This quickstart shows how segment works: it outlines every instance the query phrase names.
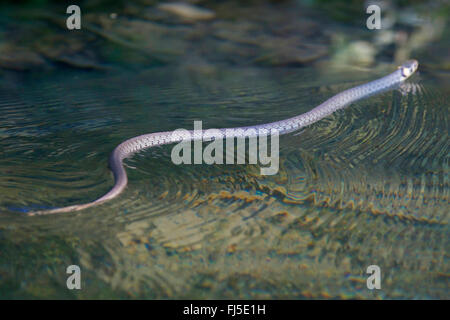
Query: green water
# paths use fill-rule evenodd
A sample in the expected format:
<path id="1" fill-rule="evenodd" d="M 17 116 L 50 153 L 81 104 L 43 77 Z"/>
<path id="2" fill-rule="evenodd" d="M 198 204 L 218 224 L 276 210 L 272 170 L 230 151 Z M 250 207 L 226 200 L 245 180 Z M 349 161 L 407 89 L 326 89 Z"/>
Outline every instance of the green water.
<path id="1" fill-rule="evenodd" d="M 0 5 L 0 299 L 198 298 L 211 299 L 449 299 L 450 252 L 449 233 L 449 60 L 448 5 L 441 1 L 384 1 L 382 8 L 383 27 L 379 30 L 367 29 L 365 1 L 343 1 L 194 1 L 202 9 L 196 18 L 157 5 L 165 1 L 81 1 L 81 30 L 66 29 L 66 6 L 58 1 L 6 1 Z M 126 161 L 129 184 L 118 198 L 84 211 L 28 218 L 26 211 L 87 203 L 105 194 L 114 183 L 107 165 L 110 153 L 120 142 L 140 134 L 193 127 L 195 120 L 202 120 L 204 129 L 255 125 L 285 119 L 306 112 L 341 91 L 388 74 L 408 58 L 419 59 L 419 71 L 407 81 L 407 87 L 362 100 L 300 131 L 280 137 L 280 167 L 277 175 L 261 176 L 259 165 L 175 165 L 171 160 L 171 145 L 144 150 Z M 381 290 L 368 290 L 366 283 L 368 266 L 377 264 L 381 271 Z M 68 290 L 66 267 L 77 264 L 81 270 L 81 290 Z"/>
<path id="2" fill-rule="evenodd" d="M 449 248 L 448 88 L 429 73 L 414 76 L 409 82 L 416 86 L 407 93 L 391 92 L 366 99 L 309 127 L 299 135 L 291 134 L 280 137 L 280 172 L 274 176 L 261 176 L 256 165 L 174 165 L 170 159 L 171 146 L 158 147 L 141 153 L 126 161 L 130 184 L 120 197 L 97 207 L 78 212 L 31 218 L 20 212 L 32 208 L 55 207 L 88 202 L 104 194 L 114 184 L 107 166 L 108 155 L 123 140 L 144 133 L 193 127 L 193 120 L 203 120 L 204 128 L 244 126 L 283 119 L 305 112 L 334 94 L 392 70 L 391 65 L 370 73 L 325 71 L 311 68 L 216 68 L 207 71 L 164 67 L 137 72 L 90 72 L 63 70 L 47 73 L 8 74 L 0 80 L 0 298 L 397 298 L 448 298 Z M 82 272 L 82 289 L 74 292 L 66 288 L 66 266 L 78 264 Z M 366 267 L 378 264 L 382 271 L 382 290 L 366 289 Z"/>

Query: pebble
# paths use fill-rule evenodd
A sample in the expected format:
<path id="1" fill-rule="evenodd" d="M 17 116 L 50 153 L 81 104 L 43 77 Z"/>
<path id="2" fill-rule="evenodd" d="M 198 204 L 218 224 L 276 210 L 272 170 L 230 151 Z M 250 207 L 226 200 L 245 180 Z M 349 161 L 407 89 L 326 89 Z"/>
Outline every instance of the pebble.
<path id="1" fill-rule="evenodd" d="M 215 12 L 211 10 L 185 3 L 164 3 L 157 6 L 161 10 L 166 11 L 179 16 L 186 19 L 193 20 L 209 20 L 215 18 Z"/>

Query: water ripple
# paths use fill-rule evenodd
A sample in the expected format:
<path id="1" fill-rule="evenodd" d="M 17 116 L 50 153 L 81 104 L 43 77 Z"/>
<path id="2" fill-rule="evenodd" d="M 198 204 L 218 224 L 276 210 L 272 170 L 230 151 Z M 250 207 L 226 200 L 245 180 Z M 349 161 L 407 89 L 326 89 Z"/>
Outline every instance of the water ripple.
<path id="1" fill-rule="evenodd" d="M 106 165 L 109 153 L 123 140 L 142 133 L 192 127 L 194 120 L 204 120 L 203 127 L 230 127 L 274 121 L 305 112 L 325 99 L 359 82 L 332 81 L 307 72 L 301 75 L 283 70 L 215 71 L 209 76 L 194 74 L 173 76 L 174 69 L 143 72 L 130 79 L 122 75 L 109 75 L 107 80 L 86 75 L 40 83 L 30 82 L 9 90 L 0 87 L 0 233 L 17 234 L 27 242 L 54 237 L 76 237 L 82 244 L 75 247 L 82 266 L 103 281 L 136 297 L 182 297 L 186 292 L 202 294 L 209 289 L 208 297 L 224 298 L 241 291 L 245 297 L 264 298 L 264 294 L 276 290 L 280 297 L 361 297 L 361 268 L 375 262 L 386 267 L 385 277 L 396 287 L 413 285 L 419 296 L 441 297 L 446 288 L 439 288 L 440 278 L 449 272 L 445 257 L 448 250 L 449 188 L 448 97 L 444 91 L 423 82 L 413 93 L 396 91 L 361 101 L 305 129 L 300 135 L 291 134 L 280 138 L 280 172 L 274 176 L 261 176 L 257 165 L 174 165 L 170 159 L 170 145 L 152 149 L 126 160 L 129 184 L 122 196 L 100 206 L 68 214 L 30 219 L 20 214 L 26 209 L 53 207 L 91 201 L 108 191 L 114 181 Z M 392 298 L 397 293 L 387 288 L 384 294 Z M 247 283 L 258 284 L 257 289 L 246 288 Z M 435 283 L 435 290 L 422 284 Z M 400 269 L 407 279 L 397 276 Z"/>

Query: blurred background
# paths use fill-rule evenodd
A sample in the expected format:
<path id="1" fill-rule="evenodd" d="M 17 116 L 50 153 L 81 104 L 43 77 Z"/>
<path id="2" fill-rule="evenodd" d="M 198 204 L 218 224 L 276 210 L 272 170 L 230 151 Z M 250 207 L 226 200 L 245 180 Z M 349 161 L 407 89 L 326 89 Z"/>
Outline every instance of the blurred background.
<path id="1" fill-rule="evenodd" d="M 441 72 L 448 72 L 449 64 L 448 32 L 446 25 L 450 8 L 446 1 L 326 1 L 319 0 L 227 1 L 203 1 L 199 0 L 170 2 L 145 0 L 127 1 L 96 0 L 71 2 L 61 1 L 35 0 L 31 1 L 2 1 L 0 16 L 1 27 L 0 68 L 12 70 L 44 70 L 62 65 L 74 68 L 97 69 L 121 66 L 127 68 L 146 68 L 159 65 L 181 65 L 207 69 L 212 66 L 294 66 L 299 67 L 327 62 L 336 67 L 372 67 L 379 63 L 388 62 L 402 63 L 406 58 L 415 57 L 421 62 L 422 70 L 432 69 Z M 82 30 L 69 32 L 66 27 L 66 8 L 71 4 L 80 5 L 82 16 Z M 381 30 L 369 30 L 365 24 L 371 14 L 366 13 L 366 8 L 373 3 L 381 7 Z"/>

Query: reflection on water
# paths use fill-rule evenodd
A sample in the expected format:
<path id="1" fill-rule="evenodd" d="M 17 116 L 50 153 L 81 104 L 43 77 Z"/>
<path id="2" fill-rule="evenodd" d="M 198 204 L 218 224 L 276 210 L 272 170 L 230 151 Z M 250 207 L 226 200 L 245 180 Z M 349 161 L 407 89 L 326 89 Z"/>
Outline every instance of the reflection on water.
<path id="1" fill-rule="evenodd" d="M 244 126 L 279 120 L 305 112 L 336 93 L 390 71 L 390 66 L 377 74 L 356 72 L 320 74 L 311 69 L 216 69 L 200 72 L 162 68 L 136 74 L 105 74 L 73 72 L 43 76 L 29 74 L 20 79 L 4 79 L 0 84 L 0 253 L 0 279 L 7 279 L 0 297 L 43 297 L 250 298 L 448 298 L 449 205 L 448 156 L 448 91 L 431 82 L 431 78 L 415 76 L 411 82 L 420 82 L 412 92 L 395 91 L 364 100 L 309 127 L 299 135 L 280 136 L 280 172 L 274 176 L 259 176 L 259 167 L 248 165 L 173 165 L 170 159 L 170 146 L 158 147 L 141 153 L 126 161 L 130 184 L 120 197 L 106 204 L 80 212 L 33 218 L 26 217 L 20 212 L 32 208 L 56 207 L 90 201 L 104 194 L 114 183 L 106 165 L 109 154 L 119 142 L 139 134 L 183 128 L 191 129 L 195 120 L 203 120 L 204 128 Z M 84 290 L 74 293 L 65 289 L 65 266 L 76 263 L 82 268 Z M 372 292 L 366 289 L 366 267 L 373 264 L 379 265 L 383 273 L 383 290 Z"/>

